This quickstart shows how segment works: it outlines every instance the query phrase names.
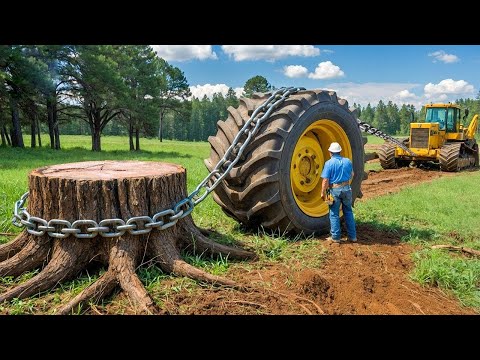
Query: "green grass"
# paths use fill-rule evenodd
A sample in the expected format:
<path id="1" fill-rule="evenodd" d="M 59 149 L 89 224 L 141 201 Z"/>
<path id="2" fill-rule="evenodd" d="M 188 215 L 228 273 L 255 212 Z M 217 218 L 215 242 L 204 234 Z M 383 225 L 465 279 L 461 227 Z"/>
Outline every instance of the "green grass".
<path id="1" fill-rule="evenodd" d="M 480 171 L 474 171 L 439 179 L 427 184 L 416 185 L 392 194 L 356 203 L 355 214 L 358 223 L 370 224 L 384 231 L 394 232 L 406 242 L 418 245 L 423 249 L 414 255 L 416 266 L 411 278 L 427 286 L 437 286 L 456 295 L 463 304 L 474 307 L 480 311 L 479 277 L 480 271 L 480 261 L 450 252 L 430 249 L 431 245 L 436 243 L 461 245 L 480 249 L 480 191 L 475 191 L 480 179 Z M 153 139 L 141 139 L 142 151 L 129 152 L 127 139 L 123 137 L 102 137 L 103 152 L 95 153 L 90 150 L 90 138 L 86 136 L 62 136 L 62 151 L 55 151 L 48 148 L 24 149 L 0 148 L 0 232 L 20 232 L 11 223 L 13 204 L 27 189 L 27 177 L 29 172 L 36 168 L 53 164 L 93 160 L 137 160 L 170 162 L 180 164 L 187 169 L 187 188 L 190 193 L 208 173 L 202 161 L 209 156 L 210 148 L 207 142 L 160 141 Z M 192 215 L 197 225 L 215 230 L 214 240 L 228 244 L 239 242 L 248 245 L 259 254 L 260 260 L 252 264 L 230 262 L 228 258 L 212 259 L 208 257 L 185 255 L 188 262 L 214 274 L 224 275 L 234 267 L 260 267 L 272 262 L 283 263 L 293 269 L 320 266 L 326 254 L 318 251 L 321 247 L 315 238 L 301 236 L 296 239 L 288 239 L 282 234 L 270 235 L 261 231 L 257 233 L 245 233 L 237 223 L 226 216 L 210 196 L 196 208 Z M 79 278 L 66 283 L 41 296 L 0 305 L 0 313 L 52 313 L 60 303 L 72 297 L 98 278 L 99 274 L 93 275 L 83 272 Z M 173 293 L 185 290 L 189 292 L 198 290 L 199 285 L 193 281 L 164 274 L 158 267 L 152 265 L 138 269 L 139 276 L 159 306 Z M 35 275 L 35 272 L 30 272 L 17 279 L 6 277 L 0 279 L 0 292 Z M 370 136 L 368 144 L 383 143 L 382 139 Z M 120 313 L 124 312 L 121 301 L 113 306 Z M 0 236 L 0 243 L 10 241 L 12 237 Z M 365 169 L 377 169 L 373 164 Z M 43 140 L 47 145 L 48 141 L 45 135 Z"/>
<path id="2" fill-rule="evenodd" d="M 444 177 L 428 183 L 418 184 L 404 189 L 397 193 L 372 199 L 368 202 L 358 203 L 356 215 L 364 221 L 375 221 L 379 223 L 405 226 L 420 229 L 430 229 L 439 234 L 446 234 L 450 232 L 457 233 L 464 238 L 479 242 L 480 238 L 480 191 L 473 190 L 480 179 L 480 171 L 466 172 L 453 177 Z"/>
<path id="3" fill-rule="evenodd" d="M 375 163 L 366 163 L 365 166 L 365 171 L 367 172 L 371 170 L 378 171 L 382 170 L 382 168 L 379 162 Z"/>
<path id="4" fill-rule="evenodd" d="M 463 305 L 480 309 L 480 261 L 466 261 L 463 257 L 453 256 L 446 252 L 441 250 L 424 250 L 414 254 L 414 258 L 416 266 L 412 274 L 413 279 L 424 285 L 437 286 L 452 292 L 457 296 Z"/>
<path id="5" fill-rule="evenodd" d="M 385 140 L 379 137 L 372 135 L 369 134 L 365 135 L 363 132 L 362 136 L 366 136 L 367 137 L 367 143 L 365 144 L 382 144 L 386 141 Z M 405 138 L 409 136 L 407 135 L 403 135 L 405 136 L 392 136 L 395 138 L 400 140 Z"/>

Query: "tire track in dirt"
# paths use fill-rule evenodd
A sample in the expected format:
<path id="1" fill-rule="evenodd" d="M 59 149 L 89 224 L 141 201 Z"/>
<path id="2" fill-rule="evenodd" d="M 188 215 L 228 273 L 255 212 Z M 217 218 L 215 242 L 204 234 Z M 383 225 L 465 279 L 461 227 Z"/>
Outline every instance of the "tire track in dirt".
<path id="1" fill-rule="evenodd" d="M 368 178 L 362 182 L 361 188 L 364 196 L 356 201 L 364 201 L 378 196 L 395 193 L 408 186 L 413 186 L 417 184 L 428 182 L 443 177 L 454 176 L 459 173 L 455 173 L 443 172 L 436 170 L 402 167 L 404 168 L 376 171 L 371 169 L 368 173 Z M 370 162 L 378 162 L 378 160 L 373 160 Z"/>

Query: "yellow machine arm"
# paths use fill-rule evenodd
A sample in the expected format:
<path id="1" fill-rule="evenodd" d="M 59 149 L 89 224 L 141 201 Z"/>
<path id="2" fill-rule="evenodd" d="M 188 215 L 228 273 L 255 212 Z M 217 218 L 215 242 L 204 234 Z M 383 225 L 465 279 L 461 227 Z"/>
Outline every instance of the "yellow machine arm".
<path id="1" fill-rule="evenodd" d="M 469 125 L 467 130 L 466 135 L 468 139 L 473 139 L 477 130 L 478 124 L 478 122 L 479 114 L 475 115 Z"/>

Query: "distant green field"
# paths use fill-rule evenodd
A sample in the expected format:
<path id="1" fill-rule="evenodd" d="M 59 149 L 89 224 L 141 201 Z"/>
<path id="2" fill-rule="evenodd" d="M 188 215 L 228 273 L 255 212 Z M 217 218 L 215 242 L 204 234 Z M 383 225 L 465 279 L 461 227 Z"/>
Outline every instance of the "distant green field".
<path id="1" fill-rule="evenodd" d="M 480 181 L 480 171 L 464 172 L 458 176 L 441 178 L 430 183 L 409 187 L 395 194 L 383 196 L 356 204 L 355 215 L 358 223 L 370 224 L 384 230 L 404 234 L 402 240 L 420 245 L 424 249 L 413 255 L 417 265 L 411 275 L 413 279 L 427 286 L 439 286 L 456 294 L 463 304 L 475 307 L 480 312 L 480 260 L 454 255 L 445 251 L 434 251 L 429 248 L 432 243 L 459 244 L 480 249 L 480 192 L 473 190 Z M 189 193 L 208 174 L 202 160 L 209 156 L 210 148 L 207 142 L 184 142 L 167 140 L 162 143 L 155 139 L 141 139 L 141 151 L 135 152 L 128 151 L 128 139 L 124 137 L 102 137 L 102 152 L 96 153 L 90 150 L 90 136 L 69 136 L 63 135 L 62 140 L 62 151 L 57 151 L 46 148 L 26 149 L 0 148 L 0 232 L 20 232 L 11 222 L 13 204 L 27 189 L 27 175 L 33 169 L 52 164 L 93 160 L 138 160 L 170 162 L 180 164 L 187 169 L 187 184 Z M 216 229 L 219 233 L 251 245 L 271 258 L 289 259 L 288 243 L 283 239 L 272 241 L 271 237 L 264 234 L 252 235 L 243 233 L 235 221 L 227 217 L 216 203 L 209 197 L 191 213 L 198 226 Z M 213 262 L 191 257 L 189 261 L 214 273 L 222 273 L 230 266 L 228 261 Z M 25 313 L 34 312 L 40 308 L 49 310 L 49 304 L 39 305 L 36 299 L 12 304 L 11 312 Z M 160 289 L 161 274 L 157 268 L 156 273 L 141 270 L 141 276 L 148 289 Z M 95 277 L 86 276 L 56 290 L 60 297 L 63 291 L 79 291 L 93 281 Z M 383 143 L 382 139 L 369 136 L 368 144 Z M 306 249 L 316 239 L 309 239 L 304 241 Z M 0 236 L 0 243 L 8 241 L 12 237 Z M 318 259 L 307 259 L 306 263 L 317 264 Z M 43 142 L 48 145 L 48 139 L 44 135 Z M 5 285 L 11 280 L 2 280 Z M 3 285 L 0 280 L 0 292 Z M 23 278 L 34 275 L 30 273 Z"/>

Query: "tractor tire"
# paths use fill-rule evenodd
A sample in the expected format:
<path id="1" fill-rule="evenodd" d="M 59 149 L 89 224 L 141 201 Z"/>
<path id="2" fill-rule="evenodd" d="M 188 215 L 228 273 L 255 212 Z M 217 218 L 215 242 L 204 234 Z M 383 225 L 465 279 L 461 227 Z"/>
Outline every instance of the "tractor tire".
<path id="1" fill-rule="evenodd" d="M 353 164 L 354 176 L 351 184 L 353 201 L 361 194 L 360 187 L 364 173 L 364 153 L 362 136 L 355 117 L 349 109 L 346 100 L 338 99 L 335 92 L 319 90 L 297 92 L 289 97 L 261 126 L 257 134 L 246 148 L 241 159 L 214 191 L 213 198 L 221 207 L 225 213 L 249 228 L 254 229 L 261 227 L 283 235 L 288 233 L 321 234 L 327 233 L 330 229 L 328 206 L 321 198 L 321 173 L 324 164 L 330 157 L 328 149 L 331 142 L 338 141 L 342 147 L 341 155 L 351 158 Z M 239 108 L 228 107 L 229 117 L 224 121 L 218 121 L 218 130 L 216 136 L 210 136 L 208 140 L 211 146 L 211 155 L 204 163 L 211 172 L 231 144 L 234 138 L 256 108 L 260 106 L 270 96 L 266 94 L 256 94 L 251 98 L 241 98 Z"/>
<path id="2" fill-rule="evenodd" d="M 378 151 L 378 154 L 381 166 L 384 169 L 393 169 L 398 168 L 398 166 L 395 157 L 395 153 L 396 145 L 389 142 L 385 142 L 385 143 L 381 145 Z"/>
<path id="3" fill-rule="evenodd" d="M 443 171 L 450 172 L 454 172 L 459 171 L 458 158 L 459 160 L 462 143 L 450 143 L 452 144 L 447 144 L 441 147 L 439 156 L 440 168 Z"/>

